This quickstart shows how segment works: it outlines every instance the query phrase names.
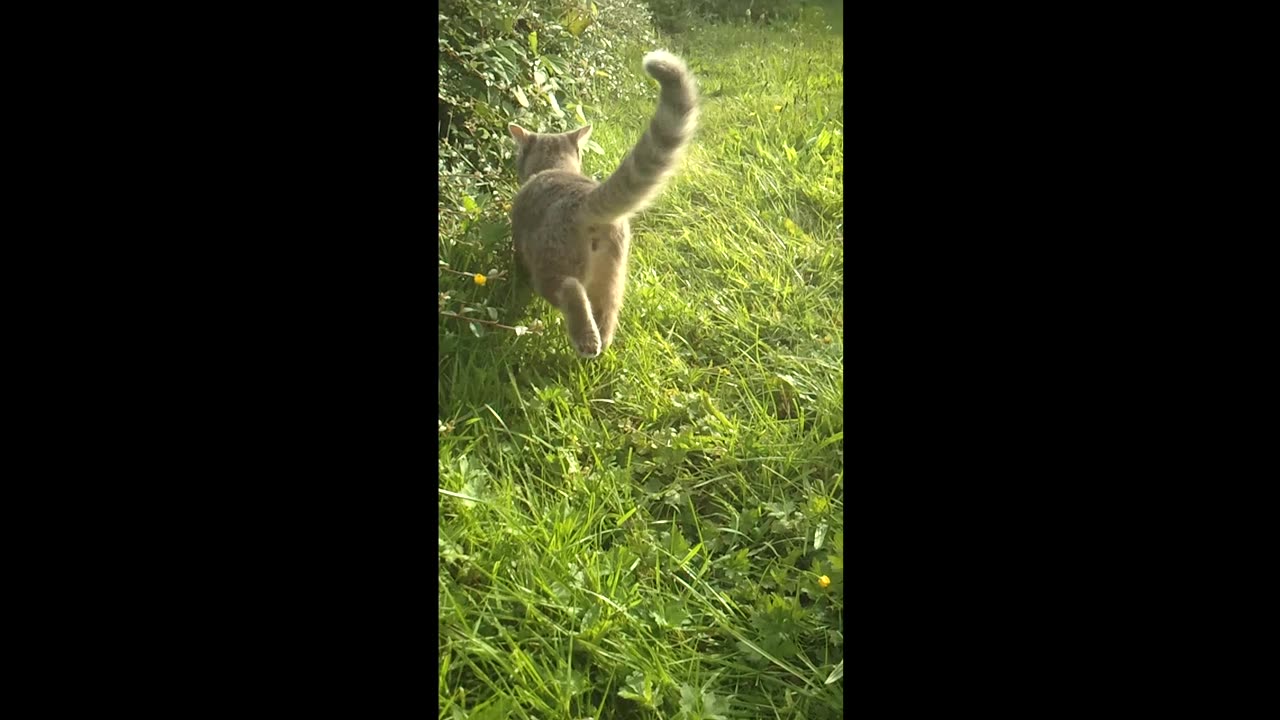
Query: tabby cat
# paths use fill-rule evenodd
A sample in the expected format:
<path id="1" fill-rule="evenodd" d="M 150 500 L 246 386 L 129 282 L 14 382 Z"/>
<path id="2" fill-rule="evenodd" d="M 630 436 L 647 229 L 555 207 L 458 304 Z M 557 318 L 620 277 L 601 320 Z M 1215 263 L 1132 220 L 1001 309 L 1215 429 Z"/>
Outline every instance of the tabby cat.
<path id="1" fill-rule="evenodd" d="M 514 248 L 529 273 L 535 290 L 564 314 L 570 339 L 580 357 L 596 358 L 613 341 L 624 292 L 630 241 L 629 217 L 647 205 L 659 192 L 676 167 L 697 123 L 697 85 L 683 60 L 663 50 L 645 55 L 642 67 L 662 86 L 657 109 L 644 135 L 614 173 L 601 184 L 581 173 L 581 154 L 593 128 L 589 125 L 563 134 L 532 133 L 513 123 L 508 128 L 517 145 L 516 166 L 521 188 L 513 200 L 511 215 Z"/>

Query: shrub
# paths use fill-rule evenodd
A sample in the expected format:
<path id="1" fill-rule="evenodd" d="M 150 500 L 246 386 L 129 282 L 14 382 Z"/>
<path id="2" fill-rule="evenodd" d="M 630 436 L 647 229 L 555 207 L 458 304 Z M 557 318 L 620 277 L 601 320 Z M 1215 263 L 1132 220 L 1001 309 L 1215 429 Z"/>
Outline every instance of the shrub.
<path id="1" fill-rule="evenodd" d="M 507 0 L 479 4 L 473 0 L 442 0 L 440 7 L 438 124 L 442 173 L 466 172 L 492 175 L 503 171 L 512 154 L 505 126 L 514 121 L 535 130 L 558 131 L 584 124 L 585 112 L 601 97 L 616 98 L 644 90 L 632 73 L 622 72 L 624 65 L 634 65 L 637 59 L 617 51 L 627 45 L 654 45 L 655 39 L 645 6 L 635 0 L 535 0 L 518 3 Z"/>

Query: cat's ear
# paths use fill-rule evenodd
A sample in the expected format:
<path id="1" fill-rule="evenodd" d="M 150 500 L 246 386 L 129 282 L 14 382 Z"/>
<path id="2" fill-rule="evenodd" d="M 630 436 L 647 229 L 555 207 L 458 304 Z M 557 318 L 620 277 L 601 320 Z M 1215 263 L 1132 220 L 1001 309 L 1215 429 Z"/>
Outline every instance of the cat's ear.
<path id="1" fill-rule="evenodd" d="M 511 135 L 516 142 L 522 144 L 527 139 L 529 132 L 520 126 L 514 123 L 510 123 L 508 129 Z"/>
<path id="2" fill-rule="evenodd" d="M 573 132 L 573 137 L 579 147 L 584 148 L 592 132 L 592 125 L 587 125 Z"/>

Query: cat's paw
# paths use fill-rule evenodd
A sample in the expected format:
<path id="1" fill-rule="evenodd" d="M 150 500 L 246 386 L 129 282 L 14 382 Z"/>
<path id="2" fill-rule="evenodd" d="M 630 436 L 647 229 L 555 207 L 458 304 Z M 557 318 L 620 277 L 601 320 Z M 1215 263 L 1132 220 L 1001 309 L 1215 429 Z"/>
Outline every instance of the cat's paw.
<path id="1" fill-rule="evenodd" d="M 572 342 L 579 356 L 583 358 L 594 358 L 600 355 L 601 351 L 601 345 L 599 337 L 596 333 L 591 333 L 585 337 L 573 338 Z"/>

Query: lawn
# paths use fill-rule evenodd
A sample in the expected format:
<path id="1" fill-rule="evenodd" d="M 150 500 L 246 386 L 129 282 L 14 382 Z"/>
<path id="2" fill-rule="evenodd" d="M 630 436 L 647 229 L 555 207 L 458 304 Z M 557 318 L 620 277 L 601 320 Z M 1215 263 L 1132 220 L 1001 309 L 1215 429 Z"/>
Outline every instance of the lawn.
<path id="1" fill-rule="evenodd" d="M 698 27 L 665 42 L 687 60 L 700 81 L 704 99 L 700 129 L 681 172 L 655 204 L 634 219 L 629 288 L 616 342 L 598 360 L 582 361 L 572 352 L 558 313 L 532 294 L 511 265 L 508 235 L 479 229 L 446 260 L 468 272 L 505 271 L 483 285 L 447 272 L 439 282 L 455 298 L 489 304 L 503 325 L 546 328 L 523 335 L 439 319 L 439 699 L 442 718 L 837 718 L 843 715 L 843 67 L 841 29 L 812 19 L 795 25 Z M 649 97 L 599 110 L 593 137 L 603 151 L 586 157 L 584 170 L 602 179 L 636 142 L 655 105 L 657 85 Z M 636 74 L 645 48 L 632 48 Z"/>

